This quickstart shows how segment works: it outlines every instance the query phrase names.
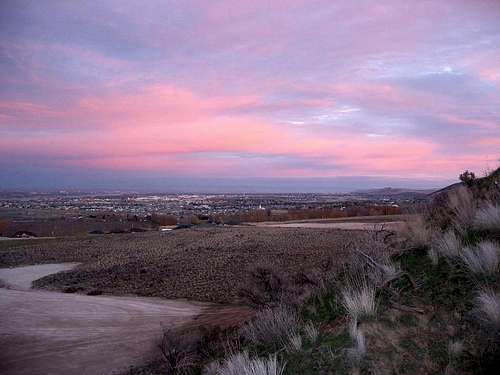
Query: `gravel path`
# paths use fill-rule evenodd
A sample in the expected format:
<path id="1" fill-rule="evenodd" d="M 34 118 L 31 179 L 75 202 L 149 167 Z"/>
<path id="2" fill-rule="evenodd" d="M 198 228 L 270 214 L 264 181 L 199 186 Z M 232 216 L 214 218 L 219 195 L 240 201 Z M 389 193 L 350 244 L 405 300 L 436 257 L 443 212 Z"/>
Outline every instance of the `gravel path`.
<path id="1" fill-rule="evenodd" d="M 205 304 L 147 298 L 131 297 L 91 296 L 41 291 L 29 289 L 31 282 L 49 274 L 74 268 L 76 263 L 68 264 L 51 264 L 0 270 L 0 278 L 7 287 L 0 290 L 0 374 L 108 374 L 115 370 L 121 370 L 148 359 L 156 349 L 156 342 L 161 338 L 162 326 L 176 326 L 190 322 L 210 305 Z"/>

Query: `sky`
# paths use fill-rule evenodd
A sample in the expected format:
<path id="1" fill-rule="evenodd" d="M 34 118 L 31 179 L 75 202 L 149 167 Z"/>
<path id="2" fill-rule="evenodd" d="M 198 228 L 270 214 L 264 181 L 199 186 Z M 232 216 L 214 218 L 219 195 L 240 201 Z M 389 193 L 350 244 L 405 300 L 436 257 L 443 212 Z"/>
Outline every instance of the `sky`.
<path id="1" fill-rule="evenodd" d="M 438 187 L 456 180 L 459 173 L 468 168 L 480 174 L 499 165 L 500 151 L 500 0 L 383 1 L 280 1 L 167 1 L 101 1 L 1 0 L 0 9 L 0 189 L 66 188 L 163 189 L 223 189 L 226 183 L 241 189 L 321 190 L 358 189 L 387 186 Z"/>

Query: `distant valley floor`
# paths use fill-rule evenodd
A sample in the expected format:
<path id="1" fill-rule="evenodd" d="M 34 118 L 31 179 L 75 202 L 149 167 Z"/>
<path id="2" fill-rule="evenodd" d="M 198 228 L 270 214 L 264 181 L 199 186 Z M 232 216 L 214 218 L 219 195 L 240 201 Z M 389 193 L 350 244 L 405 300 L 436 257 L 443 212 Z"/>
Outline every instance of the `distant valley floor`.
<path id="1" fill-rule="evenodd" d="M 238 293 L 245 277 L 245 270 L 257 265 L 271 266 L 275 269 L 293 273 L 321 266 L 328 259 L 340 260 L 346 256 L 346 247 L 353 238 L 366 236 L 366 232 L 327 229 L 280 228 L 272 227 L 214 227 L 186 229 L 161 233 L 155 232 L 26 241 L 0 241 L 0 267 L 47 263 L 78 262 L 83 263 L 72 270 L 45 277 L 33 283 L 35 287 L 74 293 L 92 294 L 137 295 L 170 298 L 184 298 L 194 300 L 227 303 L 239 303 Z"/>

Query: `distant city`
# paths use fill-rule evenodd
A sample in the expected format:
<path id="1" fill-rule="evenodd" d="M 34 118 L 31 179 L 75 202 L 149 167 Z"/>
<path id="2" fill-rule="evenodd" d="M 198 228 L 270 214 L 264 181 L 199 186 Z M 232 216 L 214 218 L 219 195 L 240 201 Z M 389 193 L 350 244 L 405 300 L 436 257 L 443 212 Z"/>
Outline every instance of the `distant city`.
<path id="1" fill-rule="evenodd" d="M 5 209 L 48 210 L 78 214 L 89 214 L 102 212 L 143 216 L 157 212 L 174 215 L 180 215 L 188 213 L 203 215 L 228 214 L 259 209 L 283 210 L 339 208 L 347 205 L 361 202 L 366 203 L 400 205 L 422 199 L 431 191 L 423 190 L 410 190 L 386 188 L 349 193 L 335 194 L 301 193 L 275 194 L 133 194 L 117 193 L 113 194 L 93 193 L 78 193 L 62 191 L 51 193 L 0 193 L 0 208 Z"/>

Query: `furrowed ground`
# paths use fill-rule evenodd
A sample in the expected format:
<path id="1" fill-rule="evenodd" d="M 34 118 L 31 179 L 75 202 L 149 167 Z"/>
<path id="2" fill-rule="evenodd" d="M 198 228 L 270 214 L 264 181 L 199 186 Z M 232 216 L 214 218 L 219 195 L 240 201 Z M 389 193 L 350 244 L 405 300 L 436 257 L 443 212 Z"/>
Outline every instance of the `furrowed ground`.
<path id="1" fill-rule="evenodd" d="M 364 232 L 320 229 L 306 229 L 237 227 L 211 227 L 179 230 L 166 233 L 156 232 L 47 240 L 11 241 L 0 242 L 0 267 L 46 263 L 77 262 L 83 263 L 74 270 L 45 277 L 35 282 L 35 287 L 70 292 L 97 294 L 103 293 L 120 295 L 129 294 L 170 298 L 186 298 L 201 301 L 228 303 L 238 302 L 238 294 L 245 277 L 246 270 L 255 266 L 262 265 L 291 274 L 309 269 L 321 267 L 324 262 L 333 259 L 339 262 L 345 256 L 346 248 L 353 239 L 365 236 Z"/>

